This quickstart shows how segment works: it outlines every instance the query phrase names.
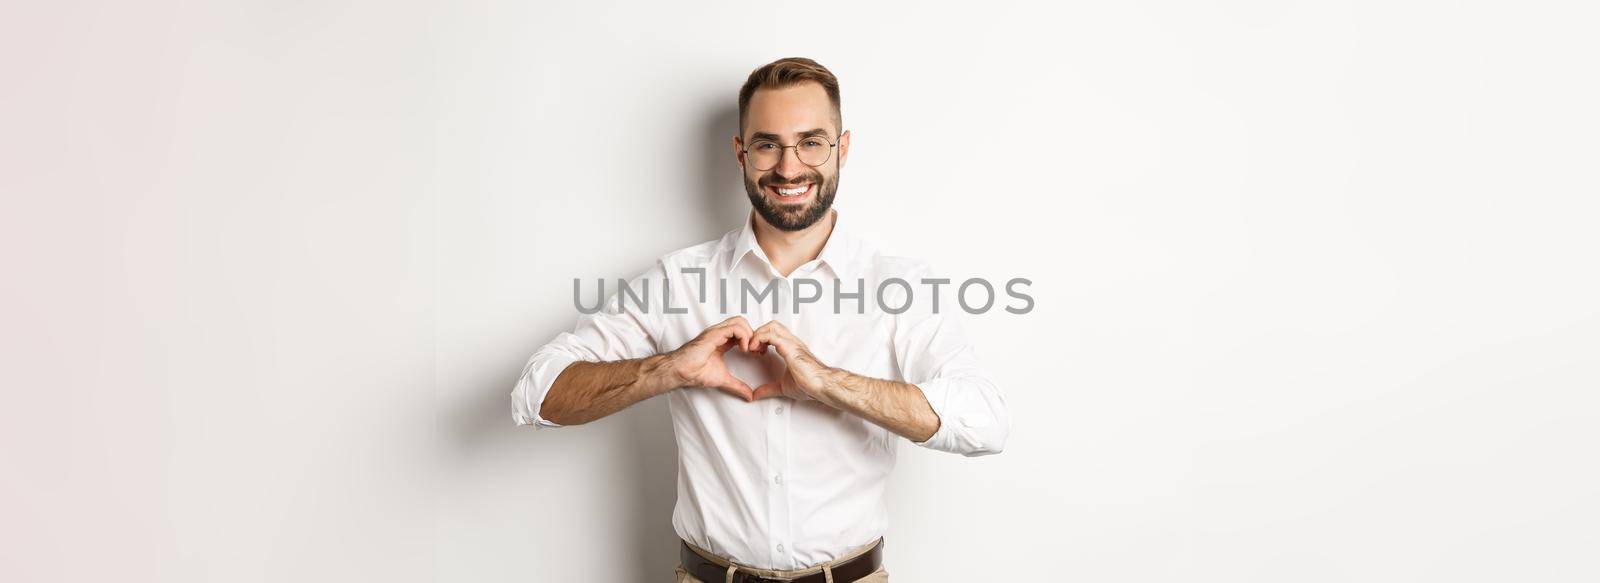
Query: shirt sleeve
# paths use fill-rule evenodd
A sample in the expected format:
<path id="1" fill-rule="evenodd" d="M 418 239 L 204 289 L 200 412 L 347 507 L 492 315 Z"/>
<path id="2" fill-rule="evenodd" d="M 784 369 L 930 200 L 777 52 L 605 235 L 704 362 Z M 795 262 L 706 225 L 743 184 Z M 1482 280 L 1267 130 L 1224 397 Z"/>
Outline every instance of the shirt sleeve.
<path id="1" fill-rule="evenodd" d="M 581 314 L 573 331 L 562 333 L 533 353 L 527 361 L 511 393 L 513 417 L 518 426 L 532 425 L 539 429 L 564 427 L 538 415 L 544 400 L 558 376 L 569 366 L 577 361 L 602 362 L 648 357 L 657 353 L 655 338 L 655 318 L 661 306 L 661 298 L 655 296 L 663 293 L 664 267 L 658 262 L 655 267 L 627 282 L 626 287 L 614 289 L 599 310 L 591 314 Z M 597 280 L 593 285 L 581 288 L 582 298 L 574 291 L 580 306 L 594 307 L 594 298 L 606 292 L 596 290 L 603 284 Z M 621 285 L 616 279 L 606 284 Z"/>
<path id="2" fill-rule="evenodd" d="M 952 312 L 961 309 L 952 296 L 940 298 L 935 311 L 930 286 L 920 284 L 920 278 L 931 277 L 926 268 L 916 270 L 907 280 L 914 290 L 909 309 L 896 316 L 893 344 L 904 382 L 911 383 L 921 390 L 940 419 L 940 426 L 934 435 L 924 442 L 911 442 L 926 448 L 974 457 L 996 454 L 1003 450 L 1009 434 L 1010 422 L 1007 406 L 999 389 L 980 365 L 959 321 Z M 942 285 L 940 291 L 945 293 L 951 285 Z"/>

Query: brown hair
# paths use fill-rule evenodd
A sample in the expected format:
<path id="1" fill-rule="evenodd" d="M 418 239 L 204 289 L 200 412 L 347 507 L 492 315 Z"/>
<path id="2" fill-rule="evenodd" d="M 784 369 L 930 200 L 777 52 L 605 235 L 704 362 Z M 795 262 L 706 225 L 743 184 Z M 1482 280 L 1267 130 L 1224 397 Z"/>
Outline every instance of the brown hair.
<path id="1" fill-rule="evenodd" d="M 832 105 L 836 130 L 842 130 L 842 121 L 838 80 L 828 69 L 812 59 L 800 57 L 790 57 L 777 60 L 758 68 L 751 73 L 739 92 L 739 118 L 741 138 L 743 134 L 745 119 L 749 103 L 756 90 L 764 88 L 779 89 L 806 82 L 815 82 L 820 84 L 826 93 Z"/>

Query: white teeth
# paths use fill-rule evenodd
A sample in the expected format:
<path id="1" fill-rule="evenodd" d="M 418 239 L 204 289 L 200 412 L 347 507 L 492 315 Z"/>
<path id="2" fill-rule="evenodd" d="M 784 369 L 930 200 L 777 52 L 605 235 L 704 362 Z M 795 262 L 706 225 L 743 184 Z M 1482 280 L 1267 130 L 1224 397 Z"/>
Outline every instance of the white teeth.
<path id="1" fill-rule="evenodd" d="M 809 185 L 790 189 L 777 189 L 779 194 L 787 196 L 793 196 L 804 192 L 809 189 Z"/>

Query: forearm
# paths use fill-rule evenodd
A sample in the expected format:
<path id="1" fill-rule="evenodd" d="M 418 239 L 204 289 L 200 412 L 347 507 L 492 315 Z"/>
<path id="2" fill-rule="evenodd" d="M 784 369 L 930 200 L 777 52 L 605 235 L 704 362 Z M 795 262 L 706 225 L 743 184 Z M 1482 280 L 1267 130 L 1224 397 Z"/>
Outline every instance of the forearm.
<path id="1" fill-rule="evenodd" d="M 563 425 L 575 425 L 587 423 L 610 415 L 640 401 L 678 388 L 677 383 L 666 366 L 667 356 L 657 355 L 644 358 L 606 362 L 573 362 L 557 378 L 546 395 L 539 415 L 549 421 Z"/>
<path id="2" fill-rule="evenodd" d="M 926 442 L 938 431 L 941 421 L 920 389 L 916 385 L 861 376 L 841 369 L 829 368 L 827 388 L 818 398 L 825 404 L 861 417 L 915 442 Z"/>

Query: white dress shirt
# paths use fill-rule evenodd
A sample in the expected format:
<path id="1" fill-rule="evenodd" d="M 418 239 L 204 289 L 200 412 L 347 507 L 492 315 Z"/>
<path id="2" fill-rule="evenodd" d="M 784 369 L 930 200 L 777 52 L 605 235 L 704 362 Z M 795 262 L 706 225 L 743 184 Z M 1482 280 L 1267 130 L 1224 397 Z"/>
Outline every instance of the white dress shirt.
<path id="1" fill-rule="evenodd" d="M 607 361 L 640 358 L 675 350 L 710 326 L 742 312 L 753 328 L 777 318 L 825 364 L 860 375 L 915 384 L 942 420 L 936 434 L 918 446 L 970 456 L 1000 453 L 1009 433 L 1009 417 L 1002 394 L 984 373 L 951 310 L 960 310 L 954 302 L 941 301 L 935 315 L 930 289 L 919 280 L 934 277 L 921 261 L 879 254 L 867 243 L 849 235 L 836 214 L 835 227 L 818 258 L 799 267 L 787 278 L 780 276 L 757 243 L 750 221 L 719 239 L 669 253 L 653 268 L 628 282 L 635 292 L 649 286 L 640 302 L 614 293 L 599 312 L 581 316 L 573 332 L 563 333 L 531 355 L 511 395 L 516 424 L 548 428 L 563 427 L 538 416 L 542 402 L 558 375 L 574 361 Z M 841 553 L 875 540 L 887 531 L 885 488 L 901 437 L 865 419 L 815 401 L 775 398 L 746 402 L 716 389 L 686 388 L 666 393 L 678 448 L 677 501 L 671 522 L 682 539 L 739 563 L 766 569 L 800 569 L 837 558 Z M 725 354 L 729 370 L 753 388 L 774 379 L 784 370 L 775 350 L 766 355 L 745 354 L 736 347 Z M 875 298 L 881 280 L 897 277 L 911 284 L 911 307 L 898 315 L 889 312 L 905 306 L 906 286 L 887 285 L 882 304 Z M 776 293 L 759 302 L 740 288 L 764 289 L 777 278 Z M 586 280 L 582 304 L 595 305 L 598 281 Z M 818 295 L 814 285 L 794 285 L 800 279 L 818 280 L 823 287 L 819 301 L 795 303 Z M 836 314 L 833 287 L 846 294 L 862 291 L 860 298 L 841 296 Z"/>

